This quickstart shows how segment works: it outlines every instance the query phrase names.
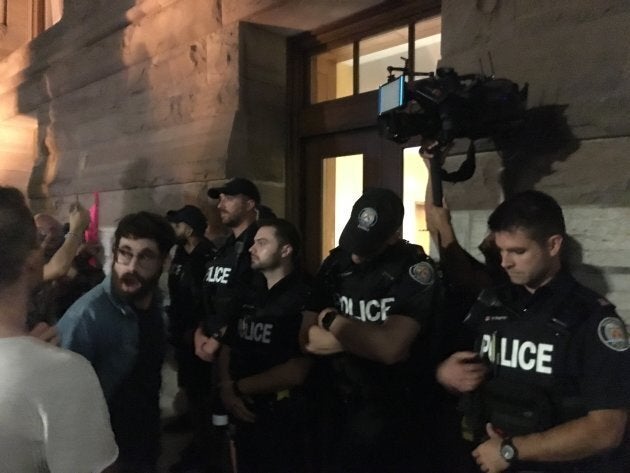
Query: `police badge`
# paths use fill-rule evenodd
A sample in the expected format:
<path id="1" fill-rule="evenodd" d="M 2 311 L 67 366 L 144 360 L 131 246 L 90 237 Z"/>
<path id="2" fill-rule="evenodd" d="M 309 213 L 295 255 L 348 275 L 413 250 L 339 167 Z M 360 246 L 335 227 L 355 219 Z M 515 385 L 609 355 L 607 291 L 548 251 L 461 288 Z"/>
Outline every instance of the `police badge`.
<path id="1" fill-rule="evenodd" d="M 414 265 L 409 268 L 409 274 L 412 279 L 419 283 L 423 285 L 431 285 L 434 281 L 434 270 L 432 266 L 427 262 L 421 262 Z"/>
<path id="2" fill-rule="evenodd" d="M 616 317 L 607 317 L 602 319 L 598 327 L 598 335 L 603 344 L 612 349 L 621 352 L 627 350 L 630 346 L 628 339 L 628 336 L 624 322 Z"/>
<path id="3" fill-rule="evenodd" d="M 370 207 L 366 207 L 361 210 L 358 215 L 358 228 L 365 231 L 369 231 L 371 227 L 375 225 L 378 219 L 378 214 L 376 210 Z"/>

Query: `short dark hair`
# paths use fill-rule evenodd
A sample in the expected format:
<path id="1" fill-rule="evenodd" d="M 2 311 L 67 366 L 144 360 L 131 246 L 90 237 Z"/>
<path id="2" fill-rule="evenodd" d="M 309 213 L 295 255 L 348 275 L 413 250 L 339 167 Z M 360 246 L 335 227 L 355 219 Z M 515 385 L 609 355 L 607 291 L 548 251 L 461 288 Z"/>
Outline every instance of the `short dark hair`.
<path id="1" fill-rule="evenodd" d="M 31 212 L 21 191 L 13 187 L 0 186 L 0 288 L 5 288 L 16 281 L 29 254 L 33 250 L 38 248 L 37 232 Z"/>
<path id="2" fill-rule="evenodd" d="M 529 190 L 517 194 L 509 198 L 498 206 L 490 216 L 488 220 L 489 230 L 493 232 L 523 230 L 535 241 L 542 242 L 551 236 L 557 234 L 564 236 L 566 232 L 564 217 L 561 207 L 551 196 L 539 191 Z"/>
<path id="3" fill-rule="evenodd" d="M 278 240 L 281 245 L 288 244 L 293 248 L 292 259 L 295 264 L 299 259 L 301 248 L 301 239 L 300 234 L 296 227 L 290 222 L 281 218 L 271 218 L 269 219 L 263 219 L 258 222 L 258 229 L 266 226 L 271 227 L 275 230 L 275 234 Z"/>
<path id="4" fill-rule="evenodd" d="M 121 237 L 137 239 L 145 238 L 156 241 L 160 252 L 162 256 L 166 256 L 176 241 L 175 233 L 171 225 L 163 216 L 153 213 L 145 211 L 135 213 L 126 215 L 120 221 L 115 232 L 114 239 L 114 248 L 118 247 Z"/>

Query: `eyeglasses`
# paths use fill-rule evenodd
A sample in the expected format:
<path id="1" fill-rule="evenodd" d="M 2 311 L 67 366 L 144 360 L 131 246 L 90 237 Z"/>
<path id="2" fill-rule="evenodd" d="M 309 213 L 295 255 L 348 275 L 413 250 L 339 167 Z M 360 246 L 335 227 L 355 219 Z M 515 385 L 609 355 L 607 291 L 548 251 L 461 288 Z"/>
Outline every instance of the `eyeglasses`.
<path id="1" fill-rule="evenodd" d="M 160 256 L 151 251 L 141 251 L 140 253 L 136 254 L 124 248 L 115 248 L 115 262 L 124 265 L 130 265 L 135 256 L 138 266 L 145 269 L 149 269 L 155 266 Z"/>

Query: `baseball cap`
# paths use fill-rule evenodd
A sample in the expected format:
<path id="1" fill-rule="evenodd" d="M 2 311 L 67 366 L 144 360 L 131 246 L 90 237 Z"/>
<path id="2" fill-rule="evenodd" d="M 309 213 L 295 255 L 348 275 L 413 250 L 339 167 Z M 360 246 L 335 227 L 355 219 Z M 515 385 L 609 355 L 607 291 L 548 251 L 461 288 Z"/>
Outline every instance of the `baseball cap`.
<path id="1" fill-rule="evenodd" d="M 171 210 L 167 212 L 167 219 L 169 222 L 176 223 L 183 222 L 187 224 L 196 232 L 202 234 L 204 233 L 207 225 L 207 221 L 205 216 L 199 208 L 191 205 L 186 205 L 178 210 Z"/>
<path id="2" fill-rule="evenodd" d="M 370 188 L 365 190 L 362 196 L 357 200 L 353 206 L 350 218 L 344 228 L 340 237 L 339 246 L 351 253 L 361 256 L 369 255 L 377 251 L 396 231 L 402 225 L 404 214 L 404 206 L 399 196 L 389 189 L 379 188 Z"/>
<path id="3" fill-rule="evenodd" d="M 254 200 L 258 205 L 260 202 L 260 194 L 256 185 L 246 178 L 241 178 L 237 177 L 232 179 L 221 187 L 211 188 L 208 191 L 208 196 L 214 199 L 219 199 L 220 194 L 231 195 L 235 195 L 242 194 Z"/>

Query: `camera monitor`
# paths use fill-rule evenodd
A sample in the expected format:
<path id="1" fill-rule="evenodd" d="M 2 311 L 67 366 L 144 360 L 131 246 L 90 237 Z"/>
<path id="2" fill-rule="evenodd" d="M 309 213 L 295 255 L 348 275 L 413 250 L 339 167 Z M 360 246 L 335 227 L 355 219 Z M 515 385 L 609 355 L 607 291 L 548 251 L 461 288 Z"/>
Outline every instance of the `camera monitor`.
<path id="1" fill-rule="evenodd" d="M 378 102 L 378 114 L 380 115 L 404 105 L 404 76 L 401 75 L 400 77 L 379 87 Z"/>

